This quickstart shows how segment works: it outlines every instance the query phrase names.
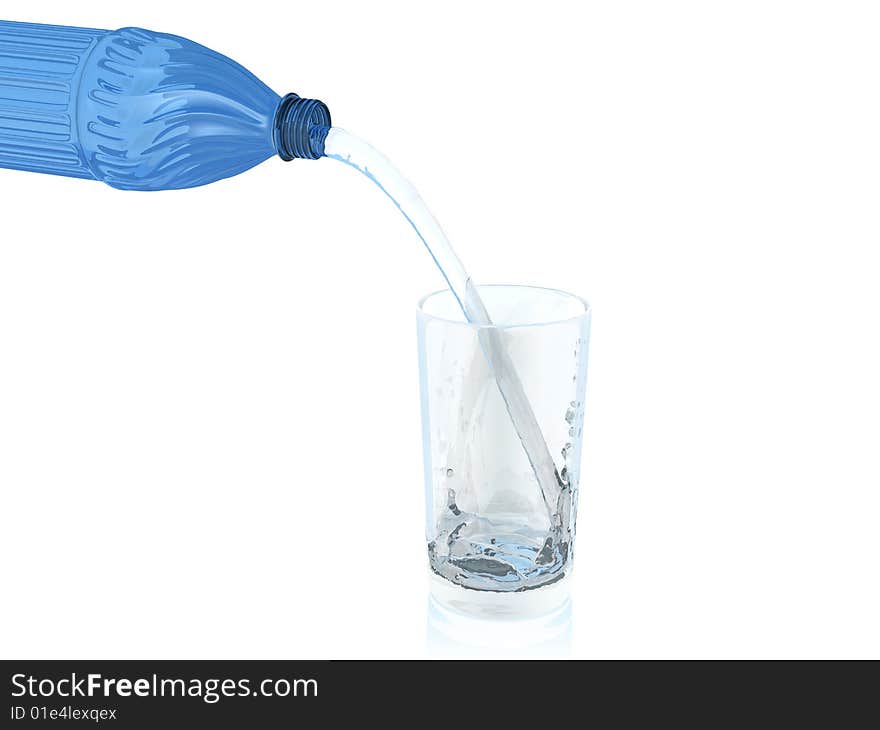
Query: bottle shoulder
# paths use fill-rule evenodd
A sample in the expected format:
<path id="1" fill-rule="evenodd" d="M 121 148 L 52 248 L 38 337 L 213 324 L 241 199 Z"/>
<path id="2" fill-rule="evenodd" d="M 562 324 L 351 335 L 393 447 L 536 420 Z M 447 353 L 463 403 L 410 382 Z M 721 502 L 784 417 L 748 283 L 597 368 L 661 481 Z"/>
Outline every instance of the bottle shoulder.
<path id="1" fill-rule="evenodd" d="M 94 176 L 118 188 L 149 190 L 182 188 L 205 184 L 242 172 L 275 154 L 272 125 L 280 97 L 243 66 L 221 54 L 180 36 L 129 27 L 107 33 L 92 50 L 80 82 L 76 113 L 80 144 Z"/>

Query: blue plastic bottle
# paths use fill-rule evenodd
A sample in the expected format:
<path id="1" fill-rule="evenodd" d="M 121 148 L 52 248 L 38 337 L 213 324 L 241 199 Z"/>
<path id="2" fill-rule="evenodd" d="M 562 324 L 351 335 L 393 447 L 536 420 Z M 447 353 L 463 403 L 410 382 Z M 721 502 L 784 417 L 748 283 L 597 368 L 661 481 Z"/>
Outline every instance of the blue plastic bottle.
<path id="1" fill-rule="evenodd" d="M 220 54 L 181 37 L 134 28 L 111 31 L 0 21 L 0 167 L 101 180 L 116 188 L 131 190 L 177 189 L 203 185 L 241 173 L 277 154 L 284 160 L 321 157 L 331 117 L 324 103 L 290 94 L 282 98 L 243 67 Z"/>

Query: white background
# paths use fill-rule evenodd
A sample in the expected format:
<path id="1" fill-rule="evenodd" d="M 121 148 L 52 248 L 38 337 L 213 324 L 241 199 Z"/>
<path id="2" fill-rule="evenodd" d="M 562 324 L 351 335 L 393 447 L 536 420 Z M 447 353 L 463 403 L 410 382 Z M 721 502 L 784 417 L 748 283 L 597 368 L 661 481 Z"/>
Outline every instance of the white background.
<path id="1" fill-rule="evenodd" d="M 280 93 L 292 90 L 326 100 L 336 122 L 381 148 L 419 186 L 477 281 L 544 284 L 586 295 L 594 309 L 571 639 L 546 652 L 577 657 L 879 657 L 880 315 L 878 194 L 880 190 L 880 24 L 874 3 L 838 2 L 302 2 L 275 4 L 64 2 L 4 0 L 3 18 L 109 28 L 136 25 L 187 36 L 237 59 Z M 369 182 L 336 162 L 271 161 L 241 176 L 196 190 L 155 194 L 122 193 L 98 183 L 0 170 L 0 656 L 7 658 L 281 658 L 454 656 L 482 652 L 426 639 L 427 590 L 414 305 L 442 281 L 406 222 Z M 499 632 L 487 654 L 517 656 L 529 637 Z"/>

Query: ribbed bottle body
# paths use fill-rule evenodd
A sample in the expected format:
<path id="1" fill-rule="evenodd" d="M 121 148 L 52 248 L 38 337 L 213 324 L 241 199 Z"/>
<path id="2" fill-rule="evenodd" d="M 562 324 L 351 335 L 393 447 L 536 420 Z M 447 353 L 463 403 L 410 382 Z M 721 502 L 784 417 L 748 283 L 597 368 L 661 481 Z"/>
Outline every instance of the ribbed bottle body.
<path id="1" fill-rule="evenodd" d="M 106 31 L 0 21 L 0 167 L 86 178 L 94 177 L 85 159 L 79 143 L 76 119 L 77 92 L 86 60 Z"/>

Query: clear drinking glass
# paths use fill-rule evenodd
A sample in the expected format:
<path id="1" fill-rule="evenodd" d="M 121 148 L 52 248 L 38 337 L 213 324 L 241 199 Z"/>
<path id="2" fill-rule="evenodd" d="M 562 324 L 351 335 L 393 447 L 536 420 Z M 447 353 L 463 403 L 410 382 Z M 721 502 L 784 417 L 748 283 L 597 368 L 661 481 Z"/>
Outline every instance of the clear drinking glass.
<path id="1" fill-rule="evenodd" d="M 553 289 L 505 285 L 476 287 L 493 324 L 479 325 L 466 322 L 455 296 L 448 289 L 426 296 L 418 306 L 418 326 L 429 564 L 434 577 L 433 593 L 447 605 L 488 614 L 522 613 L 511 606 L 542 603 L 535 600 L 552 586 L 559 588 L 571 570 L 580 463 L 590 320 L 589 304 L 577 296 Z M 519 408 L 518 432 L 508 408 Z"/>

